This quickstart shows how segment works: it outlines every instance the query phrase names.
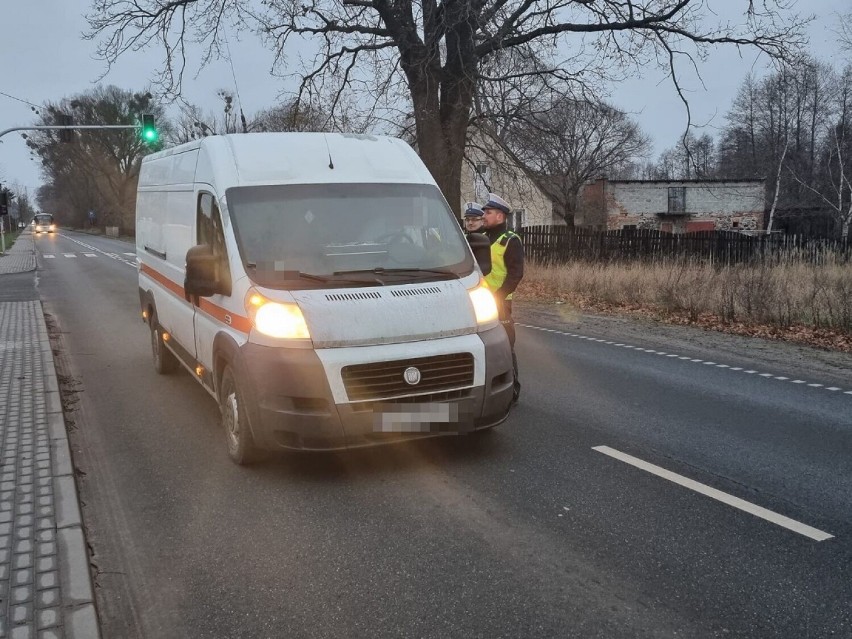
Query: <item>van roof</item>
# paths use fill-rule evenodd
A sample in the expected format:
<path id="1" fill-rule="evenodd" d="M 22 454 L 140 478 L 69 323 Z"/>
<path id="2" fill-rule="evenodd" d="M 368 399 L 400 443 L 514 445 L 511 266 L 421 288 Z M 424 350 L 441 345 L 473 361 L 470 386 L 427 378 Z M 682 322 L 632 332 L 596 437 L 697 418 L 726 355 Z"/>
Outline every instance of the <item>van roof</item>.
<path id="1" fill-rule="evenodd" d="M 143 160 L 145 164 L 197 149 L 200 153 L 195 171 L 197 181 L 210 181 L 225 189 L 233 186 L 320 183 L 402 183 L 435 184 L 434 179 L 411 147 L 403 141 L 394 137 L 332 133 L 312 133 L 279 132 L 265 133 L 232 134 L 208 137 L 146 156 Z"/>

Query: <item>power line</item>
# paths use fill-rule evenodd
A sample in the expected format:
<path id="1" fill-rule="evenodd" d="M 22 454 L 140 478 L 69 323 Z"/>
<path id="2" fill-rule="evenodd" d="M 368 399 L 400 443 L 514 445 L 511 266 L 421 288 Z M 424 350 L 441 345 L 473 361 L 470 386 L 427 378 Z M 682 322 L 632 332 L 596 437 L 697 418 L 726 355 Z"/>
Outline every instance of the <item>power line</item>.
<path id="1" fill-rule="evenodd" d="M 0 91 L 0 95 L 2 95 L 9 98 L 23 103 L 35 108 L 42 108 L 41 106 L 32 103 L 25 100 Z"/>

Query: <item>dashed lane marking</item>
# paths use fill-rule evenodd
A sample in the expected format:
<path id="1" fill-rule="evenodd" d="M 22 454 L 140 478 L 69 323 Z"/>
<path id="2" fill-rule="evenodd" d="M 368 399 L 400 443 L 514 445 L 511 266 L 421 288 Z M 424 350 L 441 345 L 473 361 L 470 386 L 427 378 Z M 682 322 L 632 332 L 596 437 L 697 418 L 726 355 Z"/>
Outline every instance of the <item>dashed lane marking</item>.
<path id="1" fill-rule="evenodd" d="M 833 538 L 832 535 L 729 494 L 640 459 L 607 446 L 596 446 L 591 449 L 704 495 L 809 538 L 819 542 Z"/>
<path id="2" fill-rule="evenodd" d="M 671 358 L 676 358 L 682 361 L 710 366 L 735 372 L 739 372 L 749 375 L 757 375 L 763 378 L 786 382 L 811 388 L 825 390 L 833 392 L 841 392 L 846 395 L 852 395 L 852 391 L 845 391 L 841 388 L 833 386 L 828 387 L 820 383 L 813 383 L 806 380 L 796 379 L 770 373 L 762 373 L 756 370 L 743 368 L 687 356 L 654 350 L 623 343 L 616 343 L 553 329 L 517 323 L 517 326 L 550 333 L 592 341 L 649 354 L 661 355 Z"/>

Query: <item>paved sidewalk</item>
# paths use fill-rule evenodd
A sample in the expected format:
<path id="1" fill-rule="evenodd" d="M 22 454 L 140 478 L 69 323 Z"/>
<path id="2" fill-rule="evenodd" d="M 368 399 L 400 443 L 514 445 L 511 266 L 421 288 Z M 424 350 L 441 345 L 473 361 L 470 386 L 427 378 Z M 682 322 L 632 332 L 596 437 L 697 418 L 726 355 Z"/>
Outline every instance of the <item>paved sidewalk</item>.
<path id="1" fill-rule="evenodd" d="M 54 363 L 41 303 L 37 301 L 0 302 L 0 498 L 0 638 L 78 639 L 99 637 L 92 585 L 76 487 Z M 32 233 L 27 228 L 5 256 L 0 256 L 0 288 L 5 274 L 32 271 L 37 267 Z"/>

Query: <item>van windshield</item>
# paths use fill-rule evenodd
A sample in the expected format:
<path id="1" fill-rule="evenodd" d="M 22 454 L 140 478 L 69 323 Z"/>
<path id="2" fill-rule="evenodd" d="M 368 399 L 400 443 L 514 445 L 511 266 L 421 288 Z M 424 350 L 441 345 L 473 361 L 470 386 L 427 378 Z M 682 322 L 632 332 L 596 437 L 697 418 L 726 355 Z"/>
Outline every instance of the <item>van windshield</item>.
<path id="1" fill-rule="evenodd" d="M 241 257 L 252 280 L 263 286 L 282 288 L 396 284 L 415 281 L 455 278 L 469 274 L 474 269 L 474 262 L 459 225 L 436 187 L 429 185 L 397 184 L 311 184 L 275 186 L 238 187 L 227 190 L 227 203 Z"/>

